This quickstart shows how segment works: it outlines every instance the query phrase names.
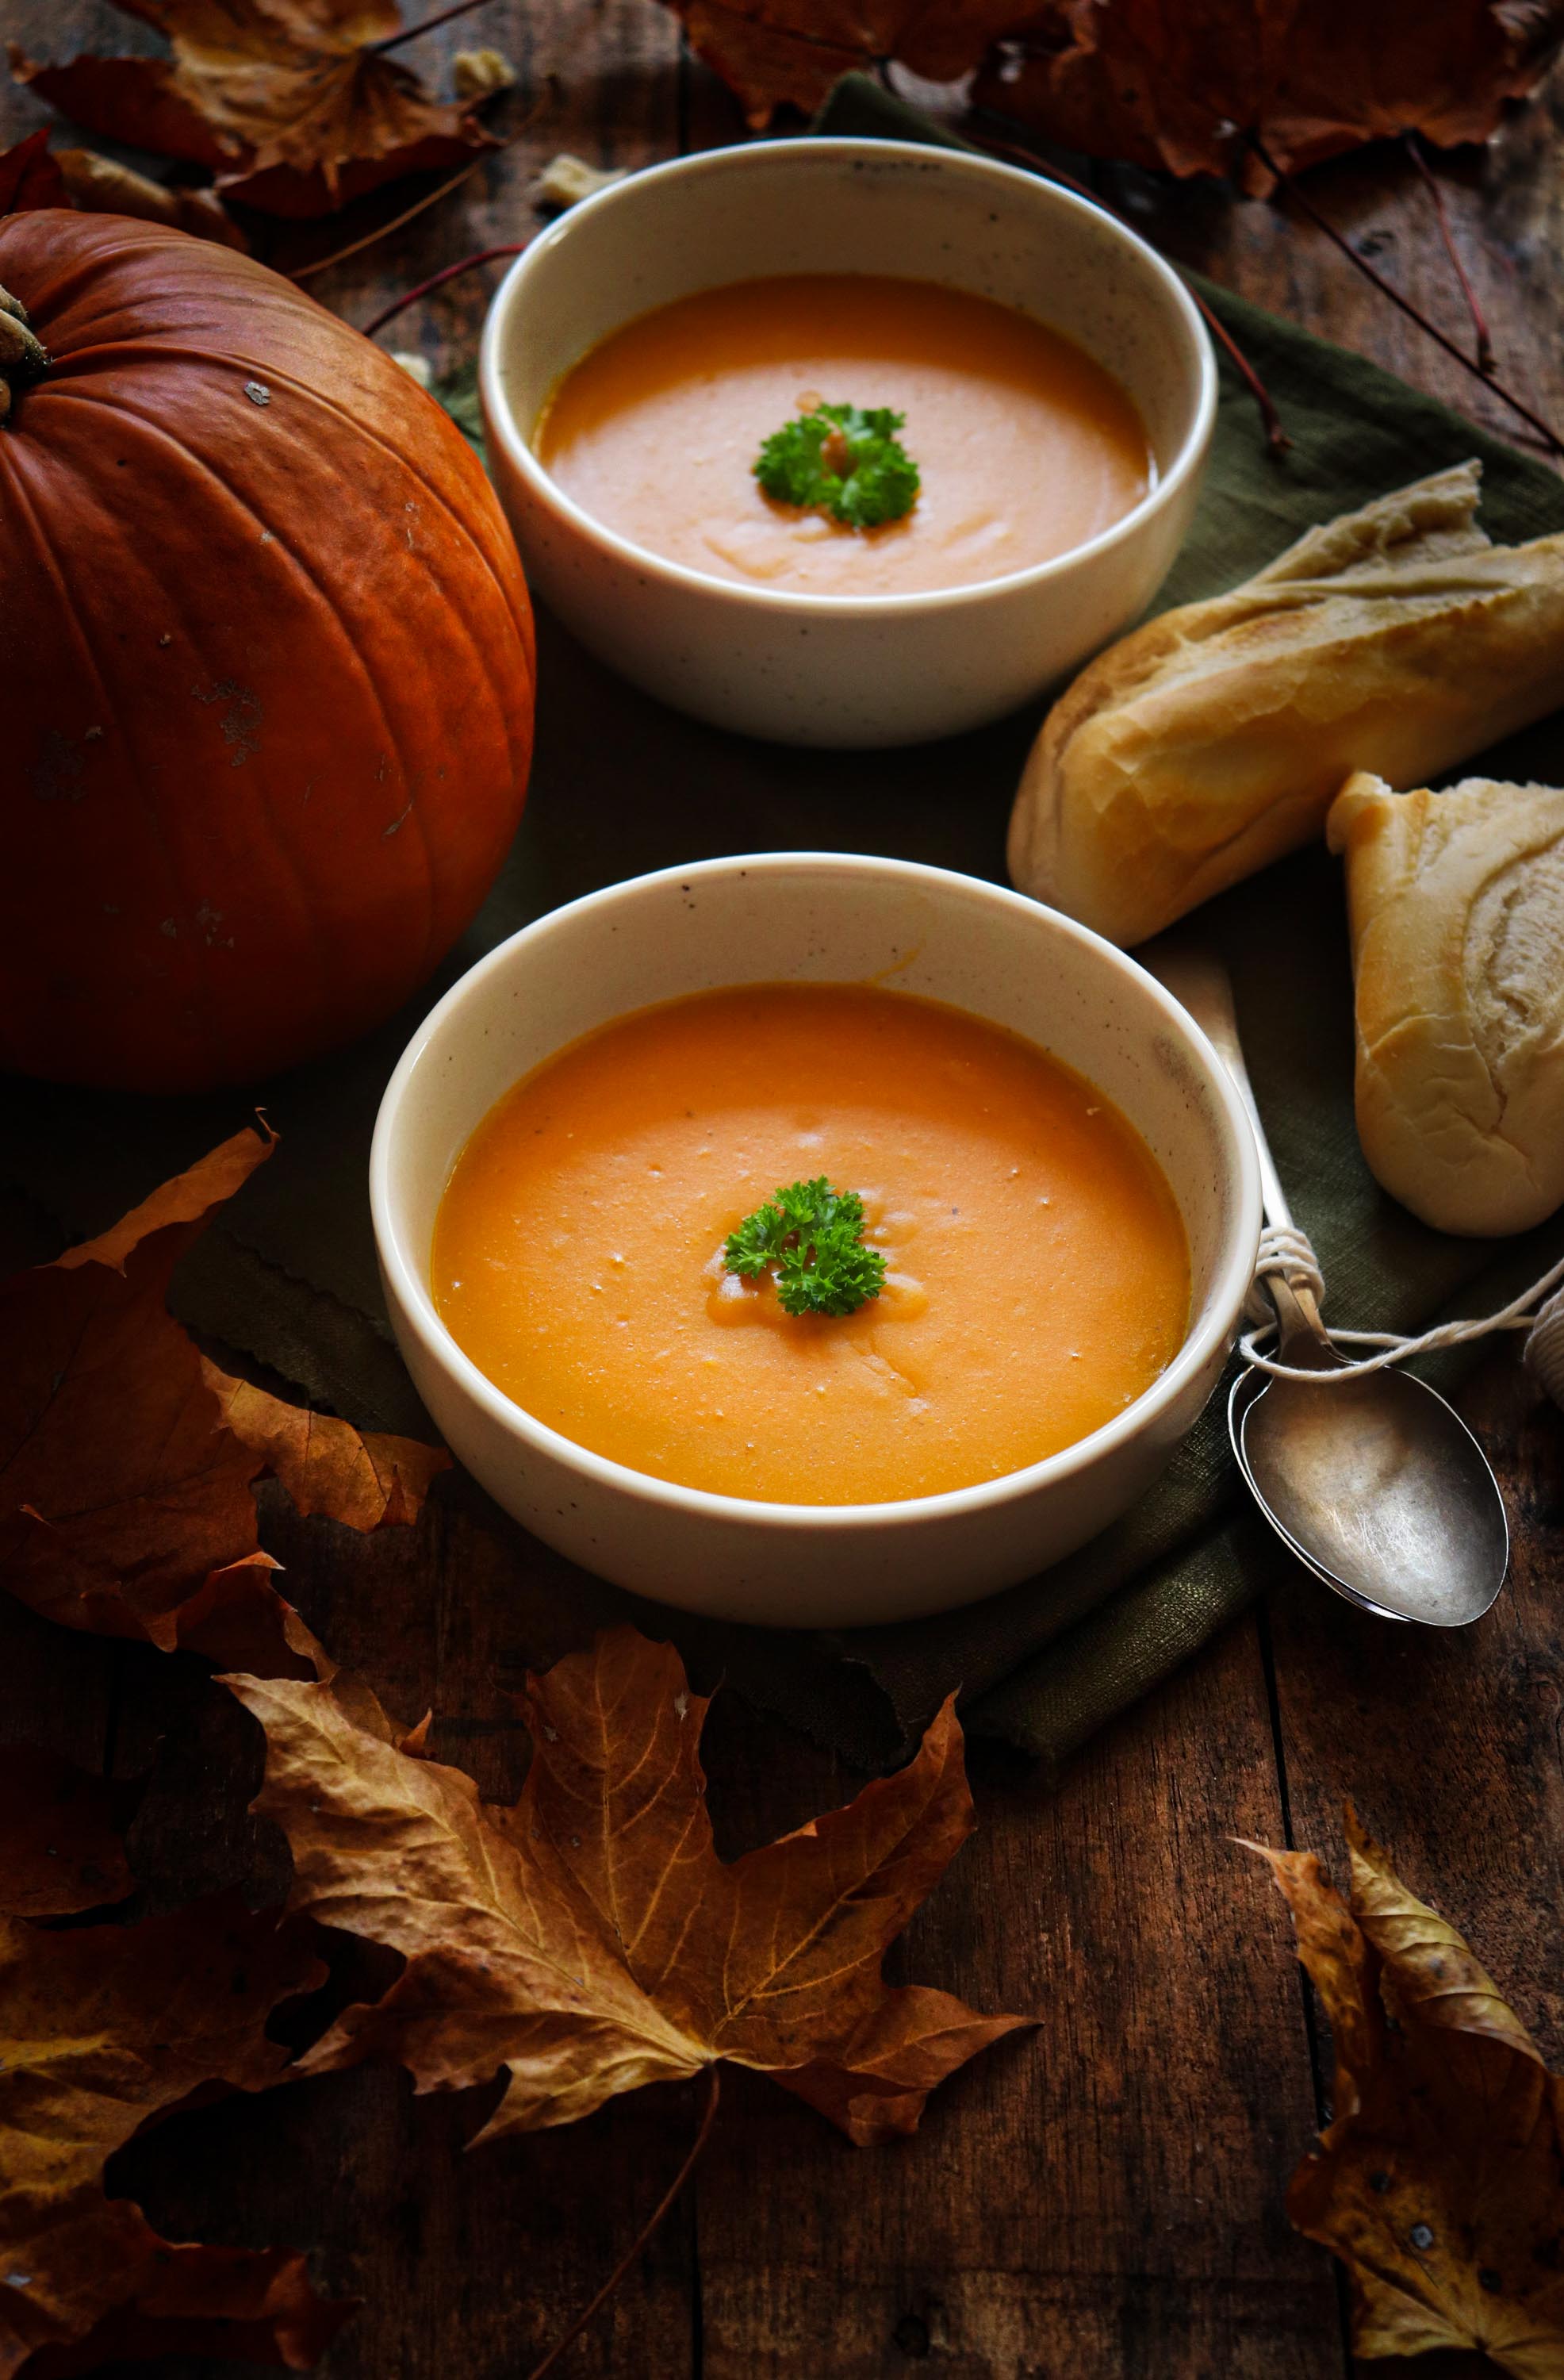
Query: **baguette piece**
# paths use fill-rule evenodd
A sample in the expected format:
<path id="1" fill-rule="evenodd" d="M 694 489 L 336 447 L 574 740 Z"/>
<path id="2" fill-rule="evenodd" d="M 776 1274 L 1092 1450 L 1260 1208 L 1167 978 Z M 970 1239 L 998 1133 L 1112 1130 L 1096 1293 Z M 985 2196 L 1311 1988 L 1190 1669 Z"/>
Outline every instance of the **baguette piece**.
<path id="1" fill-rule="evenodd" d="M 1564 789 L 1469 779 L 1446 791 L 1394 793 L 1379 777 L 1358 772 L 1343 786 L 1328 817 L 1329 846 L 1345 855 L 1356 994 L 1356 1112 L 1360 1144 L 1378 1182 L 1424 1220 L 1446 1232 L 1483 1235 L 1522 1232 L 1564 1204 Z"/>
<path id="2" fill-rule="evenodd" d="M 1318 835 L 1332 799 L 1352 769 L 1371 769 L 1396 785 L 1416 785 L 1564 703 L 1564 533 L 1513 547 L 1494 547 L 1475 523 L 1481 466 L 1471 460 L 1312 529 L 1263 571 L 1226 595 L 1167 613 L 1109 648 L 1085 669 L 1051 710 L 1027 762 L 1012 820 L 1008 861 L 1014 884 L 1127 947 L 1157 932 L 1199 903 Z"/>

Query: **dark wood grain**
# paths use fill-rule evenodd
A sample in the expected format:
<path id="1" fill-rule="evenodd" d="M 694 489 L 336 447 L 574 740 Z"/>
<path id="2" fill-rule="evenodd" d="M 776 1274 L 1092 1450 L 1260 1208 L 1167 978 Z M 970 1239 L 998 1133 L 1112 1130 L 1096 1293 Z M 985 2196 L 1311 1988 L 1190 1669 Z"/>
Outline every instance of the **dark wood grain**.
<path id="1" fill-rule="evenodd" d="M 1564 1585 L 1564 1427 L 1508 1358 L 1486 1366 L 1471 1395 L 1519 1523 L 1513 1591 L 1482 1629 L 1447 1641 L 1373 1624 L 1299 1577 L 1095 1744 L 1047 1796 L 996 1765 L 978 1776 L 980 1830 L 895 1955 L 897 1971 L 1039 2019 L 940 2094 L 915 2142 L 858 2153 L 761 2078 L 735 2076 L 703 2168 L 674 2216 L 562 2367 L 569 2380 L 900 2380 L 924 2370 L 976 2380 L 1333 2380 L 1348 2369 L 1340 2288 L 1328 2260 L 1288 2228 L 1281 2198 L 1325 2090 L 1280 1901 L 1231 1836 L 1339 1849 L 1340 1801 L 1351 1793 L 1403 1866 L 1462 1925 L 1550 2051 L 1563 2056 L 1559 1585 Z M 404 2076 L 365 2072 L 299 2084 L 171 2120 L 117 2159 L 113 2177 L 176 2236 L 311 2246 L 321 2281 L 366 2302 L 328 2358 L 330 2380 L 517 2380 L 598 2281 L 680 2158 L 697 2113 L 688 2090 L 650 2091 L 569 2131 L 465 2154 L 491 2095 L 415 2100 Z M 436 1746 L 497 1796 L 517 1790 L 526 1749 L 507 1698 L 525 1670 L 587 1638 L 596 1612 L 575 1573 L 527 1558 L 480 1496 L 445 1487 L 417 1530 L 364 1540 L 267 1500 L 264 1533 L 311 1623 L 409 1719 L 433 1706 Z M 355 322 L 469 249 L 530 234 L 534 174 L 559 149 L 625 165 L 740 135 L 735 110 L 649 0 L 493 0 L 405 54 L 432 76 L 457 47 L 492 42 L 521 68 L 515 141 L 450 200 L 312 285 Z M 67 1637 L 0 1600 L 0 1738 L 33 1738 L 121 1775 L 152 1771 L 130 1844 L 146 1907 L 236 1878 L 264 1898 L 285 1873 L 280 1845 L 245 1815 L 259 1760 L 254 1731 L 194 1661 Z M 1158 242 L 1247 295 L 1363 350 L 1502 432 L 1503 408 L 1372 295 L 1319 235 L 1279 205 L 1103 168 L 1100 185 Z M 1564 195 L 1558 83 L 1487 152 L 1448 169 L 1451 213 L 1506 367 L 1543 411 L 1564 418 Z M 708 1736 L 715 1821 L 729 1853 L 847 1797 L 858 1783 L 831 1755 L 722 1695 Z M 1394 152 L 1343 162 L 1311 179 L 1316 200 L 1455 334 L 1465 327 L 1425 194 Z M 592 791 L 647 765 L 634 733 L 594 699 L 588 735 L 545 686 L 543 787 L 572 786 L 539 829 L 591 873 Z M 148 35 L 100 0 L 9 0 L 6 29 L 36 54 L 147 44 Z M 387 334 L 443 367 L 472 353 L 493 274 L 455 283 Z M 787 774 L 757 754 L 744 789 L 786 842 Z M 896 843 L 894 793 L 881 787 L 843 825 L 871 848 Z M 544 645 L 560 688 L 596 682 L 554 634 Z M 46 1256 L 36 1217 L 0 1217 L 13 1254 Z M 15 92 L 4 107 L 11 138 L 43 113 Z M 323 254 L 352 228 L 323 227 L 299 253 Z"/>
<path id="2" fill-rule="evenodd" d="M 1130 169 L 1098 168 L 1102 187 L 1162 248 L 1267 307 L 1370 357 L 1494 431 L 1534 452 L 1536 443 L 1523 423 L 1370 286 L 1285 196 L 1239 201 L 1206 184 L 1174 186 Z M 1558 75 L 1486 152 L 1459 152 L 1438 172 L 1455 239 L 1490 326 L 1501 377 L 1564 438 L 1564 353 L 1546 327 L 1558 319 L 1556 260 L 1564 233 L 1564 171 L 1560 165 L 1564 75 Z M 1459 284 L 1442 247 L 1431 200 L 1414 164 L 1396 149 L 1379 148 L 1314 171 L 1306 187 L 1315 204 L 1379 271 L 1469 353 L 1474 342 Z"/>

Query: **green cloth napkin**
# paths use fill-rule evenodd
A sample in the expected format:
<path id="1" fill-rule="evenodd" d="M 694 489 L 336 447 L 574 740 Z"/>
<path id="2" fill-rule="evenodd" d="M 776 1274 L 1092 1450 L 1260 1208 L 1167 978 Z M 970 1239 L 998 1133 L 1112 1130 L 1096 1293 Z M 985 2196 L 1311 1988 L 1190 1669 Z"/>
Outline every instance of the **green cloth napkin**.
<path id="1" fill-rule="evenodd" d="M 527 815 L 497 886 L 474 926 L 424 991 L 386 1026 L 346 1052 L 249 1092 L 161 1102 L 7 1084 L 0 1175 L 74 1232 L 95 1230 L 264 1103 L 285 1143 L 212 1228 L 179 1279 L 184 1317 L 358 1422 L 414 1431 L 426 1427 L 390 1340 L 376 1276 L 365 1187 L 370 1131 L 384 1080 L 419 1014 L 480 953 L 532 918 L 586 891 L 665 864 L 758 848 L 827 848 L 895 854 L 1001 880 L 1007 813 L 1037 715 L 907 752 L 838 755 L 758 745 L 686 721 L 612 677 L 545 617 L 540 624 L 539 741 Z M 867 1768 L 898 1758 L 940 1696 L 959 1686 L 968 1729 L 1004 1740 L 1049 1767 L 1196 1650 L 1287 1560 L 1245 1506 L 1217 1399 L 1157 1488 L 1113 1529 L 1053 1571 L 964 1610 L 895 1628 L 791 1633 L 703 1622 L 620 1596 L 513 1532 L 522 1587 L 595 1620 L 625 1615 L 681 1643 L 699 1677 L 719 1675 Z M 1460 1242 L 1427 1231 L 1377 1191 L 1359 1156 L 1352 1118 L 1352 990 L 1339 870 L 1322 851 L 1299 856 L 1207 906 L 1199 919 L 1230 965 L 1257 1094 L 1282 1173 L 1325 1266 L 1332 1317 L 1355 1327 L 1407 1329 L 1450 1311 L 1484 1312 L 1564 1253 L 1564 1218 L 1517 1244 Z M 1485 463 L 1484 524 L 1505 542 L 1564 528 L 1564 483 L 1368 362 L 1203 283 L 1201 288 L 1267 380 L 1294 443 L 1281 461 L 1267 455 L 1250 399 L 1226 364 L 1212 463 L 1198 516 L 1159 606 L 1208 595 L 1246 576 L 1312 523 L 1473 454 Z M 848 77 L 826 104 L 819 130 L 942 139 L 865 78 Z M 1483 760 L 1498 776 L 1564 780 L 1564 722 L 1556 718 Z M 443 393 L 470 435 L 479 431 L 469 370 Z"/>

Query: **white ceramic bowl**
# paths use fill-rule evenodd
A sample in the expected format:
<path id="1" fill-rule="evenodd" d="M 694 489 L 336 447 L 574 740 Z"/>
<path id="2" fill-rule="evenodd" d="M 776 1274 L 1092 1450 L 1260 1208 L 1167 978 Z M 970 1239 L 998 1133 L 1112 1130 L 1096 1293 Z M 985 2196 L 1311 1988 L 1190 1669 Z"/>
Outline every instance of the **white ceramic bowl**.
<path id="1" fill-rule="evenodd" d="M 734 857 L 637 878 L 560 908 L 500 946 L 462 978 L 427 1017 L 391 1079 L 378 1117 L 370 1173 L 373 1218 L 391 1319 L 414 1381 L 452 1451 L 508 1512 L 588 1570 L 667 1603 L 733 1619 L 776 1624 L 845 1625 L 904 1618 L 972 1601 L 1061 1559 L 1116 1517 L 1155 1477 L 1205 1404 L 1231 1344 L 1251 1275 L 1260 1222 L 1258 1172 L 1251 1127 L 1224 1066 L 1184 1011 L 1133 960 L 1061 915 L 989 883 L 910 863 L 858 856 L 784 854 Z M 896 987 L 946 1002 L 1022 1033 L 1097 1083 L 1143 1134 L 1175 1192 L 1192 1248 L 1191 1326 L 1180 1354 L 1146 1394 L 1090 1438 L 1026 1469 L 969 1488 L 886 1504 L 814 1507 L 752 1501 L 666 1483 L 579 1448 L 512 1402 L 460 1350 L 437 1315 L 428 1284 L 434 1216 L 455 1162 L 476 1124 L 514 1081 L 587 1031 L 652 1002 L 707 989 L 757 981 L 880 979 L 891 968 Z"/>
<path id="2" fill-rule="evenodd" d="M 581 204 L 536 238 L 499 288 L 484 331 L 479 376 L 491 468 L 535 589 L 589 649 L 656 696 L 717 724 L 787 743 L 868 747 L 916 742 L 988 722 L 1037 696 L 1134 621 L 1160 586 L 1191 519 L 1214 419 L 1217 377 L 1206 328 L 1177 275 L 1146 243 L 1097 207 L 1025 172 L 975 156 L 915 143 L 808 137 L 714 151 L 641 172 Z M 769 590 L 703 574 L 658 557 L 597 523 L 557 487 L 531 451 L 530 437 L 556 381 L 600 340 L 639 314 L 709 285 L 820 268 L 927 278 L 1001 301 L 1068 334 L 1106 366 L 1136 400 L 1156 454 L 1158 484 L 1135 508 L 1086 545 L 1026 571 L 956 589 L 857 600 Z"/>

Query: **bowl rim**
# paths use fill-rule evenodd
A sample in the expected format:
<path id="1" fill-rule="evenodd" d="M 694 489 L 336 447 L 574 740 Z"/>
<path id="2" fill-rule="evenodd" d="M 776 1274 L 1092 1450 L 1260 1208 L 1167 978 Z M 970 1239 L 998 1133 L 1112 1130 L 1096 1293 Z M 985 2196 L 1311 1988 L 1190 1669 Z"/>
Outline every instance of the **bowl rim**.
<path id="1" fill-rule="evenodd" d="M 486 423 L 529 489 L 576 532 L 618 563 L 679 589 L 714 594 L 793 616 L 892 618 L 980 601 L 1047 584 L 1135 535 L 1172 504 L 1203 464 L 1216 418 L 1218 384 L 1214 347 L 1197 307 L 1176 270 L 1146 240 L 1105 208 L 1012 164 L 936 143 L 859 137 L 805 135 L 735 143 L 646 166 L 580 201 L 537 237 L 509 268 L 490 303 L 480 344 L 478 382 Z M 1062 220 L 1093 218 L 1147 265 L 1188 337 L 1195 382 L 1191 421 L 1170 465 L 1135 505 L 1095 537 L 1025 569 L 954 587 L 859 597 L 763 588 L 698 570 L 654 552 L 600 522 L 568 495 L 537 457 L 517 421 L 504 387 L 501 352 L 538 261 L 602 211 L 638 203 L 637 194 L 650 184 L 771 164 L 791 154 L 814 160 L 899 158 L 968 175 L 1057 210 Z"/>
<path id="2" fill-rule="evenodd" d="M 1180 1397 L 1228 1342 L 1251 1284 L 1262 1219 L 1260 1171 L 1253 1126 L 1234 1078 L 1202 1029 L 1148 970 L 1092 929 L 1009 888 L 923 863 L 867 855 L 806 851 L 744 853 L 650 871 L 579 896 L 518 929 L 469 968 L 422 1019 L 391 1075 L 377 1112 L 369 1170 L 374 1237 L 389 1293 L 427 1356 L 508 1434 L 600 1488 L 724 1524 L 812 1534 L 915 1527 L 1021 1500 L 1084 1471 L 1134 1439 Z M 402 1244 L 394 1176 L 401 1113 L 417 1069 L 452 1029 L 479 986 L 511 965 L 518 947 L 549 932 L 568 931 L 592 914 L 638 901 L 655 889 L 741 871 L 762 874 L 782 869 L 882 875 L 931 892 L 1000 905 L 1085 947 L 1143 990 L 1195 1062 L 1223 1117 L 1239 1192 L 1200 1320 L 1193 1320 L 1175 1357 L 1133 1403 L 1086 1437 L 1016 1472 L 934 1494 L 872 1503 L 814 1505 L 746 1499 L 659 1478 L 597 1453 L 551 1428 L 500 1390 L 461 1348 L 438 1314 L 429 1283 Z"/>

